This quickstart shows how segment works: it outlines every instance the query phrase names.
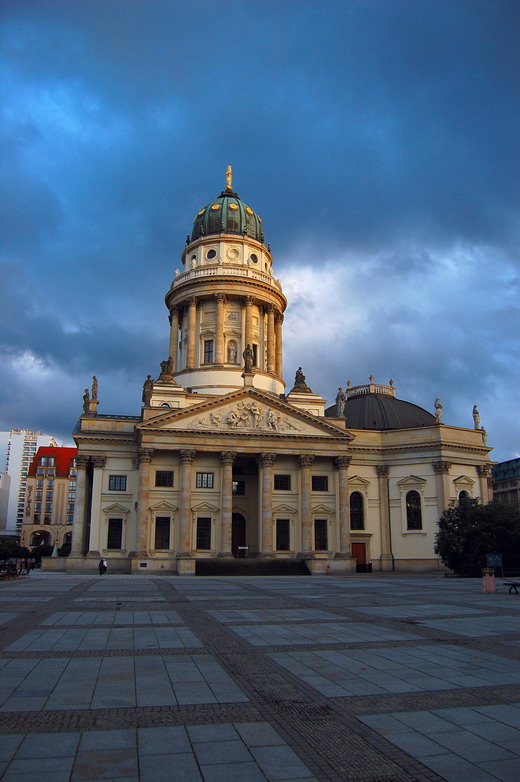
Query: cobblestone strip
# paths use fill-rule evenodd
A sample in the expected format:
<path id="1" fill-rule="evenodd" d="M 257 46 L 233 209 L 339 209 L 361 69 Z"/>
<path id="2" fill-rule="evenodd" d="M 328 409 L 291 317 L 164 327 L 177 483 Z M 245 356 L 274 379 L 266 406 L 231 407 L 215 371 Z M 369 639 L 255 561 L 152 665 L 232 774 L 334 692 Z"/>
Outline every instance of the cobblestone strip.
<path id="1" fill-rule="evenodd" d="M 183 618 L 187 626 L 191 628 L 204 643 L 206 648 L 245 691 L 263 718 L 269 721 L 319 779 L 336 782 L 439 782 L 441 778 L 369 729 L 365 730 L 356 720 L 317 696 L 313 690 L 284 672 L 262 652 L 238 638 L 224 626 L 216 622 L 207 612 L 207 607 L 200 607 L 191 603 L 169 583 L 156 581 L 161 591 Z"/>

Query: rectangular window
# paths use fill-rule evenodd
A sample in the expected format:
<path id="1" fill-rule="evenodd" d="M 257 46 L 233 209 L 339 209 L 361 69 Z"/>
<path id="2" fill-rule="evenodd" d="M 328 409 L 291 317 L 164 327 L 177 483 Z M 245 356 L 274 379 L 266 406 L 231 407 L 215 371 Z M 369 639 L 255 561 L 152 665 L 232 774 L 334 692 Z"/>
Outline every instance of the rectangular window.
<path id="1" fill-rule="evenodd" d="M 274 490 L 280 490 L 291 491 L 291 475 L 275 474 L 274 477 Z"/>
<path id="2" fill-rule="evenodd" d="M 213 340 L 204 340 L 204 364 L 213 363 L 213 344 L 214 344 Z"/>
<path id="3" fill-rule="evenodd" d="M 276 519 L 276 551 L 290 551 L 290 519 Z"/>
<path id="4" fill-rule="evenodd" d="M 312 491 L 328 491 L 328 476 L 312 475 Z"/>
<path id="5" fill-rule="evenodd" d="M 196 550 L 211 550 L 211 517 L 197 517 L 196 538 Z"/>
<path id="6" fill-rule="evenodd" d="M 155 474 L 155 483 L 156 487 L 173 487 L 174 483 L 173 481 L 174 475 L 173 471 L 169 471 L 157 470 Z"/>
<path id="7" fill-rule="evenodd" d="M 214 488 L 214 473 L 196 472 L 196 488 Z"/>
<path id="8" fill-rule="evenodd" d="M 108 521 L 107 549 L 121 549 L 122 543 L 122 531 L 123 519 L 119 518 L 110 518 Z"/>
<path id="9" fill-rule="evenodd" d="M 243 496 L 245 493 L 245 481 L 241 480 L 233 480 L 232 483 L 232 493 L 235 495 L 239 495 Z"/>
<path id="10" fill-rule="evenodd" d="M 155 550 L 167 550 L 170 546 L 170 517 L 156 517 L 155 524 Z"/>
<path id="11" fill-rule="evenodd" d="M 257 343 L 252 345 L 253 359 L 253 365 L 258 368 L 258 347 Z"/>
<path id="12" fill-rule="evenodd" d="M 126 491 L 127 481 L 127 476 L 119 475 L 109 475 L 109 491 Z"/>
<path id="13" fill-rule="evenodd" d="M 328 550 L 327 520 L 328 519 L 315 519 L 314 523 L 315 545 L 315 550 L 320 551 Z"/>

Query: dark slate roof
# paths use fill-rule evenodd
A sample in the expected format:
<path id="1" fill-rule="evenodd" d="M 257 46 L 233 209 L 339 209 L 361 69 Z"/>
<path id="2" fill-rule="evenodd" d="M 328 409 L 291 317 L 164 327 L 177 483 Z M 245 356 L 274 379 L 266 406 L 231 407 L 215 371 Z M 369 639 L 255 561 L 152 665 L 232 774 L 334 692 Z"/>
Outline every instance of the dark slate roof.
<path id="1" fill-rule="evenodd" d="M 385 430 L 412 428 L 426 426 L 431 426 L 435 424 L 435 416 L 415 404 L 387 395 L 372 393 L 351 396 L 346 402 L 345 413 L 348 428 L 356 429 Z M 336 404 L 324 411 L 326 416 L 336 417 Z"/>
<path id="2" fill-rule="evenodd" d="M 518 478 L 520 477 L 520 458 L 516 458 L 511 460 L 505 461 L 497 464 L 492 467 L 492 472 L 493 480 L 496 481 Z"/>

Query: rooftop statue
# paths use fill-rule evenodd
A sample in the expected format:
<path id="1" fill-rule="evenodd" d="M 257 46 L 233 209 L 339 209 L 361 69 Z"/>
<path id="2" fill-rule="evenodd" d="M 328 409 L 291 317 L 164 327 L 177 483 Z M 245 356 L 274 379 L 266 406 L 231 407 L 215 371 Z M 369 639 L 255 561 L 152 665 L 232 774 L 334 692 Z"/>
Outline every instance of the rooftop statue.
<path id="1" fill-rule="evenodd" d="M 337 417 L 343 417 L 345 409 L 346 397 L 341 387 L 339 387 L 338 392 L 336 396 L 336 413 Z"/>
<path id="2" fill-rule="evenodd" d="M 232 169 L 231 165 L 228 165 L 226 172 L 226 189 L 231 191 L 232 189 Z"/>
<path id="3" fill-rule="evenodd" d="M 481 429 L 481 423 L 480 414 L 478 410 L 477 405 L 474 405 L 473 410 L 474 429 Z"/>
<path id="4" fill-rule="evenodd" d="M 435 403 L 435 422 L 440 424 L 442 422 L 443 412 L 443 407 L 441 403 L 439 398 L 436 398 Z"/>
<path id="5" fill-rule="evenodd" d="M 85 414 L 89 414 L 89 404 L 90 400 L 89 389 L 85 387 L 85 392 L 83 396 L 83 410 Z"/>
<path id="6" fill-rule="evenodd" d="M 150 404 L 153 392 L 153 385 L 154 381 L 149 374 L 143 385 L 142 401 L 145 406 L 149 406 Z"/>
<path id="7" fill-rule="evenodd" d="M 93 378 L 91 396 L 92 400 L 97 400 L 98 398 L 98 381 L 96 376 L 94 374 Z"/>
<path id="8" fill-rule="evenodd" d="M 312 391 L 306 383 L 306 379 L 304 373 L 303 375 L 302 367 L 299 367 L 295 373 L 295 377 L 294 386 L 292 390 L 295 391 L 312 393 Z"/>

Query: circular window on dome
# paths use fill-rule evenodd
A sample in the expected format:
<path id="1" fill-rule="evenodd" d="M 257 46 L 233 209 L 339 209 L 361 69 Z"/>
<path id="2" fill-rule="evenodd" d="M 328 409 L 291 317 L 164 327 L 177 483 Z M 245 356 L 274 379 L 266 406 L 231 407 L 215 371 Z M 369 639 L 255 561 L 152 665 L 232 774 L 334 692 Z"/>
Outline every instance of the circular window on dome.
<path id="1" fill-rule="evenodd" d="M 221 209 L 221 205 L 219 204 L 213 204 L 211 207 L 212 210 L 219 210 Z"/>
<path id="2" fill-rule="evenodd" d="M 214 249 L 212 249 L 207 252 L 206 256 L 208 259 L 212 259 L 215 258 L 217 253 L 216 252 Z"/>
<path id="3" fill-rule="evenodd" d="M 246 211 L 249 215 L 253 215 L 253 210 L 248 206 L 247 208 L 246 206 Z"/>
<path id="4" fill-rule="evenodd" d="M 238 205 L 234 203 L 229 203 L 228 208 L 235 211 L 236 210 L 238 210 Z"/>
<path id="5" fill-rule="evenodd" d="M 259 262 L 258 261 L 258 256 L 255 254 L 251 254 L 250 259 L 255 263 Z"/>
<path id="6" fill-rule="evenodd" d="M 227 256 L 230 260 L 234 260 L 238 259 L 240 254 L 238 249 L 234 247 L 231 247 L 227 252 Z"/>

